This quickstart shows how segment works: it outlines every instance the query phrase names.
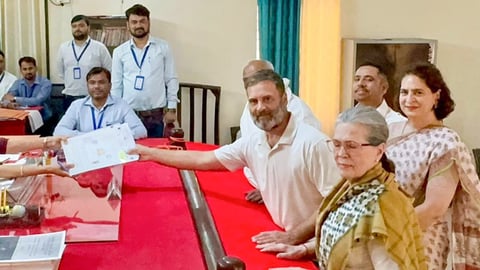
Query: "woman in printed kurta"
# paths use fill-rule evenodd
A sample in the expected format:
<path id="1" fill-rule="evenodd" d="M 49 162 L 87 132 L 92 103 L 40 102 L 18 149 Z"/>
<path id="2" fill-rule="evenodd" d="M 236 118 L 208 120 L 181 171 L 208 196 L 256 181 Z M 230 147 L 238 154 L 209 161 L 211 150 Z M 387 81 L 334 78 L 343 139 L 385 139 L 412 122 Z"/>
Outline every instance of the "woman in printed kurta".
<path id="1" fill-rule="evenodd" d="M 261 247 L 262 251 L 279 252 L 277 256 L 281 258 L 296 259 L 316 254 L 321 270 L 370 270 L 374 269 L 405 270 L 427 269 L 421 232 L 411 199 L 399 187 L 395 180 L 393 165 L 384 155 L 388 133 L 386 120 L 372 107 L 357 106 L 339 115 L 333 138 L 330 142 L 337 166 L 343 178 L 330 194 L 322 201 L 317 219 L 315 240 L 302 245 L 266 244 Z"/>
<path id="2" fill-rule="evenodd" d="M 387 155 L 395 164 L 396 169 L 395 176 L 400 185 L 407 193 L 415 198 L 414 204 L 424 235 L 425 251 L 429 269 L 446 269 L 448 255 L 452 246 L 454 269 L 480 269 L 480 184 L 470 152 L 457 133 L 448 127 L 443 126 L 442 120 L 448 116 L 454 109 L 454 103 L 450 96 L 450 91 L 443 79 L 439 70 L 433 64 L 418 64 L 408 70 L 402 80 L 399 99 L 401 110 L 408 118 L 408 122 L 391 126 L 391 138 L 387 151 Z"/>

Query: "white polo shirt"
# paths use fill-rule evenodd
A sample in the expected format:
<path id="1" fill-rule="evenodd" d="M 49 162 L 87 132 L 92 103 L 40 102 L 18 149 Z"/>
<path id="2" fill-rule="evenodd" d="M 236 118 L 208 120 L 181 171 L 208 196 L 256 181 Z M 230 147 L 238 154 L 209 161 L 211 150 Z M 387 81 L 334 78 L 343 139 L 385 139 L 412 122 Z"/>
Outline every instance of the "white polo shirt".
<path id="1" fill-rule="evenodd" d="M 290 121 L 278 143 L 272 148 L 268 145 L 265 132 L 261 131 L 256 132 L 250 136 L 243 136 L 233 143 L 215 150 L 216 157 L 230 172 L 248 165 L 258 183 L 258 188 L 261 193 L 264 202 L 274 222 L 284 229 L 289 230 L 311 216 L 318 208 L 322 200 L 340 179 L 334 160 L 332 152 L 328 150 L 327 143 L 328 137 L 314 128 L 304 123 L 298 123 L 294 117 L 290 117 Z"/>

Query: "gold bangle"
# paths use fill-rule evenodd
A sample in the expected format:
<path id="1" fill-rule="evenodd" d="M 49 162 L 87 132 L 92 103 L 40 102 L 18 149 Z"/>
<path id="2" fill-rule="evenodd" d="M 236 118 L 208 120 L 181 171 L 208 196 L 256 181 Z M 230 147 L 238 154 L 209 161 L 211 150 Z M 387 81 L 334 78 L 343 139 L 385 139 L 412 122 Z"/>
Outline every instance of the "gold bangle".
<path id="1" fill-rule="evenodd" d="M 23 177 L 24 175 L 24 165 L 21 165 L 20 170 L 20 176 Z"/>

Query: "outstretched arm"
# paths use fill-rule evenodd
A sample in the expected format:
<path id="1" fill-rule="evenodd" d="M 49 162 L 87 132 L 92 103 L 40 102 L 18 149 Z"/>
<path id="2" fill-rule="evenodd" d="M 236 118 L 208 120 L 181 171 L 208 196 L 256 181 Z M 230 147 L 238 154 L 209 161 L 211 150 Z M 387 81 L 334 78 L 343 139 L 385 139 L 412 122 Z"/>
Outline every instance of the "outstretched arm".
<path id="1" fill-rule="evenodd" d="M 53 150 L 57 150 L 61 148 L 61 142 L 66 140 L 68 137 L 60 136 L 53 136 L 49 137 L 38 137 L 34 138 L 28 137 L 10 138 L 7 143 L 7 147 L 6 152 L 9 153 L 17 153 L 37 149 Z"/>
<path id="2" fill-rule="evenodd" d="M 12 178 L 42 174 L 55 174 L 64 177 L 69 177 L 69 173 L 56 163 L 51 165 L 42 166 L 32 165 L 0 165 L 0 177 L 5 178 Z M 65 169 L 71 168 L 73 166 L 69 166 Z"/>
<path id="3" fill-rule="evenodd" d="M 140 154 L 140 160 L 149 160 L 180 169 L 193 170 L 227 170 L 216 157 L 213 151 L 193 151 L 171 150 L 158 149 L 144 146 L 137 144 L 136 148 L 130 151 L 129 154 Z"/>

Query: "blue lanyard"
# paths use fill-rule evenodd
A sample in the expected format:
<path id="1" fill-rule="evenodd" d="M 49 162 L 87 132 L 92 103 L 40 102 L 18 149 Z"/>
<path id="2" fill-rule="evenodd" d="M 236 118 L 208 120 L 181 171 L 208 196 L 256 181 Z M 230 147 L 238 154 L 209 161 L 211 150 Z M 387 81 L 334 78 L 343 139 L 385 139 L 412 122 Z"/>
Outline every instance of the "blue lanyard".
<path id="1" fill-rule="evenodd" d="M 132 54 L 132 55 L 137 66 L 141 71 L 141 69 L 142 67 L 147 54 L 150 46 L 149 44 L 145 49 L 145 50 L 142 57 L 140 64 L 139 65 L 138 60 L 135 53 L 134 49 L 131 47 L 130 47 Z"/>
<path id="2" fill-rule="evenodd" d="M 27 85 L 23 85 L 25 86 L 25 97 L 30 98 L 33 96 L 33 92 L 36 86 L 36 84 L 33 84 L 32 87 L 33 88 L 31 88 Z M 31 90 L 30 94 L 28 94 L 28 89 L 31 89 Z"/>
<path id="3" fill-rule="evenodd" d="M 71 45 L 74 55 L 74 56 L 78 64 L 80 60 L 84 53 L 88 47 L 91 41 L 91 40 L 90 38 L 86 45 L 83 49 L 78 57 L 77 58 L 77 54 L 74 47 L 74 41 L 72 41 Z"/>
<path id="4" fill-rule="evenodd" d="M 91 108 L 91 113 L 93 125 L 93 129 L 95 130 L 100 128 L 103 120 L 104 112 L 106 110 L 106 106 L 100 113 L 100 117 L 99 122 L 97 127 L 95 115 L 95 111 L 93 107 L 89 107 Z"/>

